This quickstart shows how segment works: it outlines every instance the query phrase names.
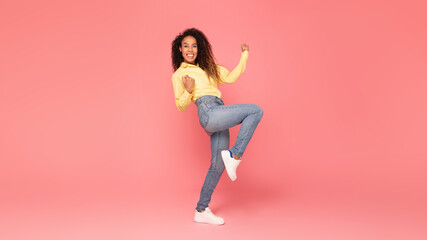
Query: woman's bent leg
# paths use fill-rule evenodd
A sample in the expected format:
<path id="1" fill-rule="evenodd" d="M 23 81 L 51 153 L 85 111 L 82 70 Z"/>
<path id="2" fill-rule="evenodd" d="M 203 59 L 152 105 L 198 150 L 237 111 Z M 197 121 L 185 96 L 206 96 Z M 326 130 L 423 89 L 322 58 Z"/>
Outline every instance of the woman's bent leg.
<path id="1" fill-rule="evenodd" d="M 212 132 L 221 131 L 225 129 L 228 129 L 241 123 L 241 126 L 237 138 L 235 145 L 231 149 L 234 155 L 241 157 L 243 154 L 249 142 L 252 137 L 255 130 L 263 115 L 263 110 L 258 105 L 252 104 L 234 104 L 232 105 L 219 105 L 212 108 L 208 111 L 209 120 L 205 130 Z"/>
<path id="2" fill-rule="evenodd" d="M 211 164 L 205 179 L 200 195 L 200 199 L 197 204 L 196 210 L 202 211 L 210 204 L 212 194 L 217 185 L 218 182 L 224 170 L 224 164 L 221 155 L 221 151 L 229 148 L 229 130 L 228 129 L 214 133 L 210 136 L 211 146 Z"/>

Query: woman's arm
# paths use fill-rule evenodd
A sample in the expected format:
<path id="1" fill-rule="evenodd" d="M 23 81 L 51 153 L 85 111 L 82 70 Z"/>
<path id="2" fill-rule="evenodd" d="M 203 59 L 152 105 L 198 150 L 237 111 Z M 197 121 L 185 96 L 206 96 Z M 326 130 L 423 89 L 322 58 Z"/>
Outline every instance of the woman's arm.
<path id="1" fill-rule="evenodd" d="M 178 76 L 174 75 L 172 77 L 172 82 L 174 90 L 175 100 L 176 105 L 180 112 L 185 112 L 191 102 L 192 94 L 187 91 L 184 85 L 184 84 Z"/>
<path id="2" fill-rule="evenodd" d="M 237 80 L 245 70 L 247 60 L 248 60 L 249 49 L 248 45 L 244 44 L 242 44 L 242 52 L 240 60 L 238 65 L 234 68 L 232 72 L 230 72 L 224 67 L 218 65 L 219 71 L 221 78 L 219 83 L 225 84 L 224 83 L 228 84 L 236 82 Z"/>

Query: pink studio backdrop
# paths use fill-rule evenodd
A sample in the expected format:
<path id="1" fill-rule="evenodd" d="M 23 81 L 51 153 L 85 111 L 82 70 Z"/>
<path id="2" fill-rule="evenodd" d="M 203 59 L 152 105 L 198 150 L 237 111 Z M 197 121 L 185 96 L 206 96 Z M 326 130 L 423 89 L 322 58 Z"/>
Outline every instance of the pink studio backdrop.
<path id="1" fill-rule="evenodd" d="M 235 235 L 252 239 L 426 239 L 427 188 L 427 124 L 427 22 L 425 1 L 316 1 L 312 0 L 296 1 L 49 1 L 1 1 L 0 9 L 0 238 L 5 239 L 195 239 L 203 234 L 213 239 Z M 264 109 L 264 116 L 243 158 L 236 182 L 231 182 L 224 173 L 213 196 L 211 208 L 227 221 L 220 229 L 192 223 L 192 216 L 210 159 L 209 138 L 199 125 L 194 103 L 182 114 L 175 106 L 171 79 L 170 43 L 178 33 L 189 27 L 199 28 L 208 36 L 218 63 L 232 70 L 239 62 L 241 42 L 250 45 L 250 55 L 246 70 L 236 84 L 220 86 L 225 104 L 256 103 Z M 237 127 L 230 130 L 233 143 L 238 131 Z"/>

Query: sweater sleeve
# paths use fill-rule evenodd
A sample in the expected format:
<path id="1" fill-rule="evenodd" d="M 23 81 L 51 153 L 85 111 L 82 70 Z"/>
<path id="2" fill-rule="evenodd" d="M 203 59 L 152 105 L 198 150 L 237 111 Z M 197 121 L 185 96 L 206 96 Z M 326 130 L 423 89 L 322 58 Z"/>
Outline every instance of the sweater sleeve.
<path id="1" fill-rule="evenodd" d="M 172 78 L 172 82 L 174 91 L 175 101 L 177 107 L 179 111 L 184 112 L 188 107 L 191 102 L 192 95 L 185 89 L 184 85 L 179 77 L 173 74 Z"/>
<path id="2" fill-rule="evenodd" d="M 243 51 L 245 52 L 242 52 L 240 60 L 238 65 L 234 68 L 232 72 L 230 72 L 224 67 L 218 65 L 219 71 L 221 78 L 219 83 L 224 84 L 228 84 L 236 82 L 237 80 L 241 75 L 244 71 L 246 66 L 246 61 L 247 63 L 249 52 L 247 51 Z"/>

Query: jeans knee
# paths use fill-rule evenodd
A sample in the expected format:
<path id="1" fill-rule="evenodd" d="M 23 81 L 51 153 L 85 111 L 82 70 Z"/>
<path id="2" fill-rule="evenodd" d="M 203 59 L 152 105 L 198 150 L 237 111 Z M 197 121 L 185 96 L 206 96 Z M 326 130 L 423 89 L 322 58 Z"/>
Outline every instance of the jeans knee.
<path id="1" fill-rule="evenodd" d="M 219 157 L 219 161 L 212 161 L 210 168 L 210 169 L 219 173 L 222 173 L 224 171 L 225 167 L 223 162 L 222 161 L 221 157 Z"/>
<path id="2" fill-rule="evenodd" d="M 256 105 L 254 105 L 255 107 L 256 112 L 259 116 L 260 119 L 263 115 L 263 110 L 260 106 Z"/>
<path id="3" fill-rule="evenodd" d="M 222 174 L 225 169 L 224 165 L 216 165 L 212 167 L 212 170 L 216 172 L 220 175 Z"/>
<path id="4" fill-rule="evenodd" d="M 221 174 L 224 172 L 225 168 L 225 167 L 223 164 L 222 166 L 217 168 L 217 171 Z"/>

